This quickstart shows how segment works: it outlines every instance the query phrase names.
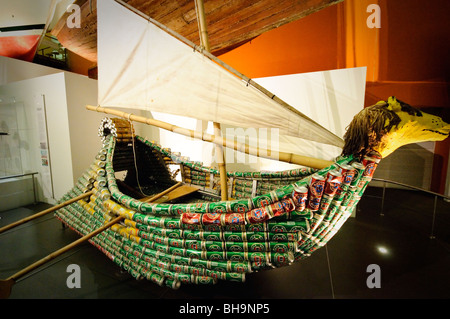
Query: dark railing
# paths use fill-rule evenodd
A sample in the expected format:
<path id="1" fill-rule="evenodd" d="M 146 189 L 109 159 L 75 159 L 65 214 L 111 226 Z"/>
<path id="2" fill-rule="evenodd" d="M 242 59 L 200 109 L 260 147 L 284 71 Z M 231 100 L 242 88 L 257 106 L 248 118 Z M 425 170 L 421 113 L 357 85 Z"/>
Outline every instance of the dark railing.
<path id="1" fill-rule="evenodd" d="M 392 184 L 393 184 L 407 188 L 426 193 L 434 196 L 434 200 L 432 220 L 430 239 L 435 239 L 434 231 L 436 216 L 436 211 L 438 198 L 442 198 L 442 199 L 450 201 L 450 197 L 445 195 L 444 195 L 434 192 L 421 188 L 394 181 L 376 178 L 371 179 L 374 181 L 381 182 L 383 183 L 381 210 L 380 215 L 384 215 L 384 205 L 385 199 L 386 185 L 387 183 Z"/>

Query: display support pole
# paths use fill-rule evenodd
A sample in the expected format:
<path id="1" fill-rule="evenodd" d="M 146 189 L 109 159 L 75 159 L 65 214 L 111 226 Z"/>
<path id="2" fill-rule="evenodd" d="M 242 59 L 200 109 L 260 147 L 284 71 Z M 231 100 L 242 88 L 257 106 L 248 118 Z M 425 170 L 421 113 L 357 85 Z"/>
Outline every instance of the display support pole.
<path id="1" fill-rule="evenodd" d="M 216 160 L 218 164 L 220 176 L 221 194 L 221 198 L 224 202 L 228 199 L 226 167 L 223 149 L 222 145 L 215 144 L 215 150 Z M 201 43 L 205 50 L 210 53 L 210 48 L 207 29 L 203 0 L 195 0 L 197 14 L 197 18 L 199 23 L 199 27 L 200 37 Z M 215 136 L 221 136 L 221 128 L 220 123 L 213 122 Z"/>

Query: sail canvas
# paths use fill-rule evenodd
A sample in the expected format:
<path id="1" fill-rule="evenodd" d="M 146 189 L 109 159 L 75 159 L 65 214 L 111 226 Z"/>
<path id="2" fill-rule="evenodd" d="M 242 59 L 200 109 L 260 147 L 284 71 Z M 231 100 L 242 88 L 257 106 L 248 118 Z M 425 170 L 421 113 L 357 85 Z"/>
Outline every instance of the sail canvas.
<path id="1" fill-rule="evenodd" d="M 134 108 L 179 115 L 241 127 L 266 128 L 278 128 L 281 135 L 297 137 L 341 147 L 343 142 L 341 138 L 309 118 L 295 108 L 285 103 L 278 103 L 276 95 L 271 96 L 239 78 L 210 58 L 196 51 L 193 47 L 169 34 L 155 25 L 151 19 L 134 13 L 116 1 L 100 1 L 98 9 L 98 39 L 99 105 L 106 107 Z"/>
<path id="2" fill-rule="evenodd" d="M 254 80 L 302 112 L 307 116 L 338 136 L 343 137 L 346 129 L 354 115 L 361 111 L 364 106 L 366 67 L 353 68 L 294 74 L 260 78 Z M 249 145 L 272 151 L 288 152 L 325 160 L 332 160 L 343 151 L 340 147 L 291 136 L 269 134 L 276 133 L 276 129 L 270 130 L 245 130 L 229 125 L 222 125 L 222 134 L 228 140 L 246 140 Z M 214 164 L 214 148 L 211 144 L 198 141 L 161 129 L 157 138 L 161 144 L 188 156 L 193 160 L 201 161 L 206 165 Z M 224 148 L 228 168 L 239 170 L 243 168 L 241 164 L 251 164 L 251 168 L 255 170 L 276 170 L 292 168 L 294 164 L 286 164 L 272 160 L 249 155 L 244 155 L 229 148 Z M 176 116 L 158 112 L 152 112 L 153 118 L 195 130 L 198 126 L 194 119 L 181 116 Z M 212 125 L 209 125 L 208 133 L 213 134 Z"/>

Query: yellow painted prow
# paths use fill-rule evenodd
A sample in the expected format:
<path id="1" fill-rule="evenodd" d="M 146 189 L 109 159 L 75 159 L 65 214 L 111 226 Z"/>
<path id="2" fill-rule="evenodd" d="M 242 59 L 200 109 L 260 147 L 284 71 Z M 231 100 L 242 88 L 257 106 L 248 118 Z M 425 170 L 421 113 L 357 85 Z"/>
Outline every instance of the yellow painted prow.
<path id="1" fill-rule="evenodd" d="M 400 119 L 400 123 L 392 127 L 390 131 L 382 137 L 381 141 L 378 145 L 374 147 L 374 150 L 380 153 L 382 157 L 386 157 L 398 148 L 407 144 L 429 141 L 441 141 L 448 137 L 450 132 L 450 124 L 445 123 L 441 118 L 418 110 L 404 104 L 403 105 L 394 97 L 390 97 L 388 100 L 388 110 L 394 111 Z"/>
<path id="2" fill-rule="evenodd" d="M 441 141 L 448 137 L 450 133 L 450 124 L 444 122 L 440 117 L 425 113 L 399 100 L 394 97 L 390 97 L 387 101 L 381 101 L 374 105 L 365 108 L 355 116 L 350 124 L 344 137 L 345 143 L 343 150 L 342 155 L 352 155 L 360 158 L 373 151 L 378 152 L 382 157 L 386 157 L 399 147 L 408 144 L 429 141 Z"/>

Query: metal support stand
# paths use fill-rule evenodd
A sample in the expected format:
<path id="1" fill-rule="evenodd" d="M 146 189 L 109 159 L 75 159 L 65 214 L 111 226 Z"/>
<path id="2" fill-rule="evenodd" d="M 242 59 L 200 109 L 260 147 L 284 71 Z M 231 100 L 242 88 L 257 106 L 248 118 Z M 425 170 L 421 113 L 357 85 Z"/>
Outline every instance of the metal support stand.
<path id="1" fill-rule="evenodd" d="M 383 189 L 382 198 L 381 209 L 380 216 L 384 216 L 384 209 L 385 193 L 386 187 L 386 183 L 384 180 L 383 185 Z"/>
<path id="2" fill-rule="evenodd" d="M 434 196 L 434 204 L 433 211 L 431 228 L 431 232 L 429 238 L 432 239 L 436 239 L 434 232 L 435 232 L 435 226 L 436 216 L 437 204 L 438 198 L 441 198 L 446 201 L 450 201 L 450 197 L 445 195 L 430 191 L 417 187 L 397 182 L 393 181 L 375 178 L 373 178 L 373 180 L 381 182 L 383 182 L 383 190 L 381 208 L 380 216 L 384 216 L 384 209 L 385 195 L 386 183 L 390 183 L 406 187 L 412 189 L 420 191 Z"/>
<path id="3" fill-rule="evenodd" d="M 33 189 L 34 201 L 34 205 L 38 204 L 37 203 L 36 188 L 35 183 L 35 179 L 34 175 L 38 173 L 31 173 L 31 176 L 33 184 Z"/>
<path id="4" fill-rule="evenodd" d="M 437 197 L 435 194 L 434 204 L 433 213 L 431 229 L 430 239 L 435 239 L 436 237 L 434 235 L 434 229 L 436 213 L 437 201 Z"/>

